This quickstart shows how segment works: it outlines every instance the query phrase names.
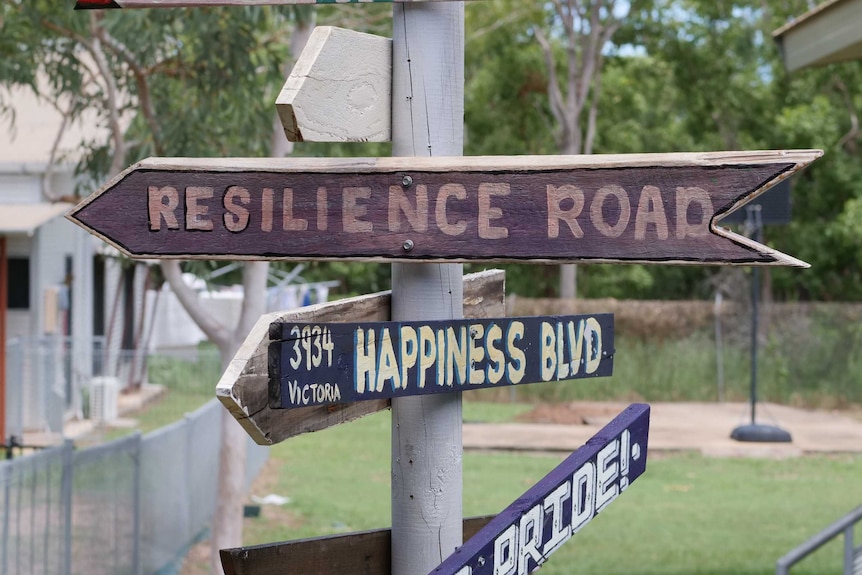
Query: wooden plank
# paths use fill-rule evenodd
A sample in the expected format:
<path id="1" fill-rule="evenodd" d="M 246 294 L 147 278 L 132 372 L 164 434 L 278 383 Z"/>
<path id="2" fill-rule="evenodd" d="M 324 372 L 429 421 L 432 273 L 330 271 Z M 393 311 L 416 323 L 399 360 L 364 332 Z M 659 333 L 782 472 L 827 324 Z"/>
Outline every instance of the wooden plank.
<path id="1" fill-rule="evenodd" d="M 612 314 L 536 317 L 359 323 L 315 323 L 275 322 L 270 326 L 269 365 L 270 406 L 274 409 L 293 409 L 308 406 L 455 392 L 542 382 L 611 376 L 613 370 L 614 336 Z"/>
<path id="2" fill-rule="evenodd" d="M 807 67 L 825 65 L 831 63 L 862 59 L 862 27 L 858 24 L 862 18 L 862 0 L 831 0 L 820 4 L 772 33 L 781 48 L 781 53 L 786 69 L 791 72 Z"/>
<path id="3" fill-rule="evenodd" d="M 138 8 L 175 8 L 229 6 L 284 5 L 338 4 L 376 3 L 398 2 L 402 3 L 421 2 L 454 1 L 452 0 L 76 0 L 75 10 L 102 9 Z"/>
<path id="4" fill-rule="evenodd" d="M 392 43 L 390 39 L 330 26 L 317 26 L 313 32 L 276 100 L 276 108 L 288 140 L 294 142 L 383 142 L 391 140 Z"/>
<path id="5" fill-rule="evenodd" d="M 301 158 L 268 159 L 149 159 L 132 166 L 77 206 L 68 217 L 132 257 L 163 258 L 406 261 L 510 261 L 781 265 L 805 267 L 805 263 L 717 226 L 717 221 L 819 157 L 820 150 L 801 151 L 739 152 L 597 156 L 540 156 L 437 158 L 321 159 Z"/>
<path id="6" fill-rule="evenodd" d="M 533 572 L 566 542 L 627 489 L 646 469 L 650 407 L 644 404 L 634 404 L 629 407 L 496 517 L 432 571 L 432 575 L 508 575 Z"/>
<path id="7" fill-rule="evenodd" d="M 272 313 L 262 316 L 253 328 L 217 384 L 216 395 L 256 442 L 262 445 L 271 445 L 293 436 L 326 428 L 376 412 L 389 406 L 389 400 L 380 400 L 283 410 L 270 409 L 268 393 L 268 336 L 270 324 L 277 321 L 300 321 L 318 323 L 333 322 L 346 318 L 359 321 L 386 321 L 390 315 L 390 291 L 297 309 L 292 311 Z M 464 276 L 464 317 L 490 318 L 505 316 L 504 289 L 504 272 L 496 269 Z"/>
<path id="8" fill-rule="evenodd" d="M 374 575 L 390 575 L 391 529 L 377 530 L 300 540 L 221 550 L 220 555 L 225 575 L 282 575 L 286 573 L 293 575 L 340 575 L 351 574 Z M 466 518 L 463 523 L 464 536 L 469 539 L 491 520 L 493 516 Z"/>

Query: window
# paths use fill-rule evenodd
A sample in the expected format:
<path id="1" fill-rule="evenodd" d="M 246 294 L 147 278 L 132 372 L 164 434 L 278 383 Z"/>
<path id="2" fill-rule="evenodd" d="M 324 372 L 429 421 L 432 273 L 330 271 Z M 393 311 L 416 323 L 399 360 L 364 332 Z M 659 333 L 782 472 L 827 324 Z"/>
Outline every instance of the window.
<path id="1" fill-rule="evenodd" d="M 8 272 L 7 276 L 8 300 L 8 309 L 29 309 L 30 305 L 30 267 L 28 258 L 8 258 Z"/>

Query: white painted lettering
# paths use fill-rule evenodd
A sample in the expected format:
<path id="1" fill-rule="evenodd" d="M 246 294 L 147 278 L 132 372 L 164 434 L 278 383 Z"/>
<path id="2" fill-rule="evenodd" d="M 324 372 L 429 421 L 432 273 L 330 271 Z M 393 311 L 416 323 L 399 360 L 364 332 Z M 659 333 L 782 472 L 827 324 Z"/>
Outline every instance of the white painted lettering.
<path id="1" fill-rule="evenodd" d="M 715 212 L 709 195 L 704 189 L 697 187 L 676 187 L 676 238 L 681 239 L 688 237 L 703 237 L 710 235 L 709 224 Z M 695 224 L 689 223 L 688 215 L 689 207 L 694 204 L 700 207 L 700 220 Z"/>
<path id="2" fill-rule="evenodd" d="M 518 321 L 512 321 L 508 327 L 506 337 L 507 349 L 510 360 L 507 364 L 507 377 L 509 382 L 513 384 L 519 384 L 525 375 L 526 369 L 526 354 L 517 346 L 517 342 L 523 340 L 525 332 L 525 327 L 523 323 Z"/>
<path id="3" fill-rule="evenodd" d="M 186 221 L 185 230 L 210 231 L 213 229 L 213 222 L 207 217 L 209 212 L 209 206 L 198 202 L 213 198 L 214 194 L 213 188 L 209 187 L 203 187 L 191 186 L 186 188 L 185 193 Z"/>
<path id="4" fill-rule="evenodd" d="M 598 513 L 613 501 L 619 494 L 619 486 L 616 480 L 619 476 L 619 465 L 617 461 L 619 453 L 619 440 L 613 440 L 598 452 L 596 467 L 597 468 L 596 489 L 596 512 Z"/>
<path id="5" fill-rule="evenodd" d="M 505 373 L 505 354 L 494 343 L 501 342 L 503 334 L 502 330 L 497 324 L 490 324 L 486 332 L 486 343 L 488 355 L 487 378 L 488 382 L 492 384 L 498 383 L 502 378 Z"/>
<path id="6" fill-rule="evenodd" d="M 417 332 L 413 327 L 407 326 L 401 326 L 400 331 L 400 354 L 399 358 L 401 387 L 406 389 L 409 380 L 408 375 L 408 370 L 416 366 L 419 353 L 419 342 Z M 420 371 L 420 378 L 419 387 L 424 387 L 424 371 Z"/>
<path id="7" fill-rule="evenodd" d="M 548 229 L 548 238 L 559 238 L 560 230 L 560 221 L 566 222 L 574 238 L 582 238 L 584 234 L 577 220 L 583 209 L 585 200 L 583 192 L 579 187 L 572 185 L 563 185 L 558 187 L 553 185 L 547 185 Z M 563 209 L 563 203 L 571 201 L 571 207 Z"/>
<path id="8" fill-rule="evenodd" d="M 376 350 L 375 333 L 373 329 L 369 329 L 367 332 L 361 328 L 355 330 L 355 339 L 354 346 L 355 352 L 354 363 L 355 369 L 354 380 L 357 393 L 364 394 L 366 390 L 371 391 L 375 390 L 377 376 L 376 371 Z"/>
<path id="9" fill-rule="evenodd" d="M 388 210 L 388 225 L 391 232 L 402 232 L 401 213 L 405 216 L 409 225 L 409 229 L 418 232 L 426 232 L 428 228 L 428 194 L 426 185 L 417 185 L 415 194 L 416 200 L 415 207 L 410 201 L 402 187 L 394 185 L 390 186 Z"/>
<path id="10" fill-rule="evenodd" d="M 343 190 L 343 205 L 342 216 L 343 230 L 347 233 L 368 233 L 373 231 L 373 223 L 360 218 L 367 215 L 368 206 L 359 202 L 359 200 L 366 200 L 371 198 L 372 190 L 370 187 L 345 187 Z"/>
<path id="11" fill-rule="evenodd" d="M 376 391 L 383 391 L 386 380 L 391 380 L 392 389 L 397 389 L 401 387 L 400 374 L 389 328 L 383 328 L 379 341 L 379 357 L 377 371 Z"/>
<path id="12" fill-rule="evenodd" d="M 635 240 L 646 240 L 646 227 L 651 224 L 655 227 L 656 235 L 659 240 L 664 240 L 668 238 L 668 226 L 662 198 L 659 188 L 652 186 L 644 186 L 641 193 L 635 218 Z"/>
<path id="13" fill-rule="evenodd" d="M 435 206 L 435 218 L 437 227 L 446 235 L 455 236 L 461 235 L 466 231 L 467 223 L 465 220 L 459 220 L 455 223 L 451 223 L 448 218 L 448 201 L 451 196 L 459 200 L 466 200 L 467 194 L 465 187 L 459 184 L 444 184 L 439 190 Z"/>
<path id="14" fill-rule="evenodd" d="M 508 229 L 505 227 L 491 225 L 491 220 L 500 219 L 503 215 L 501 207 L 491 207 L 491 196 L 506 196 L 510 195 L 511 191 L 509 184 L 501 183 L 481 183 L 478 189 L 479 196 L 478 203 L 478 233 L 480 238 L 485 239 L 503 239 L 508 237 Z"/>
<path id="15" fill-rule="evenodd" d="M 630 201 L 625 189 L 618 185 L 607 185 L 599 189 L 594 197 L 590 207 L 590 217 L 594 227 L 604 236 L 615 238 L 620 237 L 629 224 L 631 213 Z M 605 217 L 605 201 L 611 197 L 615 198 L 617 203 L 617 210 L 607 209 L 612 214 L 615 210 L 618 217 L 615 224 L 610 224 Z"/>
<path id="16" fill-rule="evenodd" d="M 174 187 L 169 186 L 160 188 L 155 186 L 148 186 L 148 213 L 149 227 L 150 231 L 160 231 L 162 220 L 165 222 L 167 229 L 179 229 L 180 227 L 176 216 L 175 211 L 179 204 L 179 195 L 178 190 Z"/>
<path id="17" fill-rule="evenodd" d="M 483 340 L 485 332 L 483 324 L 471 324 L 469 330 L 469 346 L 468 350 L 469 360 L 469 384 L 482 384 L 485 380 L 485 372 L 481 367 L 477 367 L 484 361 L 485 355 L 485 350 L 483 346 L 476 344 Z"/>

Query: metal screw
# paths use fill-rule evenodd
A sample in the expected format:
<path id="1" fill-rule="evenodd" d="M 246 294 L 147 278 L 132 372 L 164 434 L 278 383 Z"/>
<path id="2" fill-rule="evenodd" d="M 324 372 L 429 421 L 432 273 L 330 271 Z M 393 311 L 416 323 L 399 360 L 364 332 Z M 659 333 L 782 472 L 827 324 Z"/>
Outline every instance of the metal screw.
<path id="1" fill-rule="evenodd" d="M 404 251 L 408 252 L 412 251 L 414 247 L 414 243 L 413 241 L 408 239 L 408 240 L 404 241 L 402 247 Z"/>
<path id="2" fill-rule="evenodd" d="M 411 186 L 413 183 L 413 178 L 409 175 L 404 175 L 402 179 L 402 186 L 406 188 Z"/>

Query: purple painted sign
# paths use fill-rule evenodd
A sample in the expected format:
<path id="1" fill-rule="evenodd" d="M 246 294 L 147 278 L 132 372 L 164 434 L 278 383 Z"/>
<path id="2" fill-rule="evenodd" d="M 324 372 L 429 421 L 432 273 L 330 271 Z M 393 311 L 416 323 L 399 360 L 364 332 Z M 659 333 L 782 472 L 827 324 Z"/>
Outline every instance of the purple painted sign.
<path id="1" fill-rule="evenodd" d="M 501 513 L 434 570 L 430 575 L 513 575 L 533 572 L 567 541 L 621 494 L 646 468 L 649 417 L 650 407 L 644 404 L 633 404 Z"/>
<path id="2" fill-rule="evenodd" d="M 472 319 L 414 322 L 380 322 L 320 324 L 277 322 L 270 326 L 269 368 L 271 408 L 290 408 L 476 389 L 551 381 L 610 376 L 613 368 L 614 338 L 612 314 L 509 318 L 485 320 Z"/>

